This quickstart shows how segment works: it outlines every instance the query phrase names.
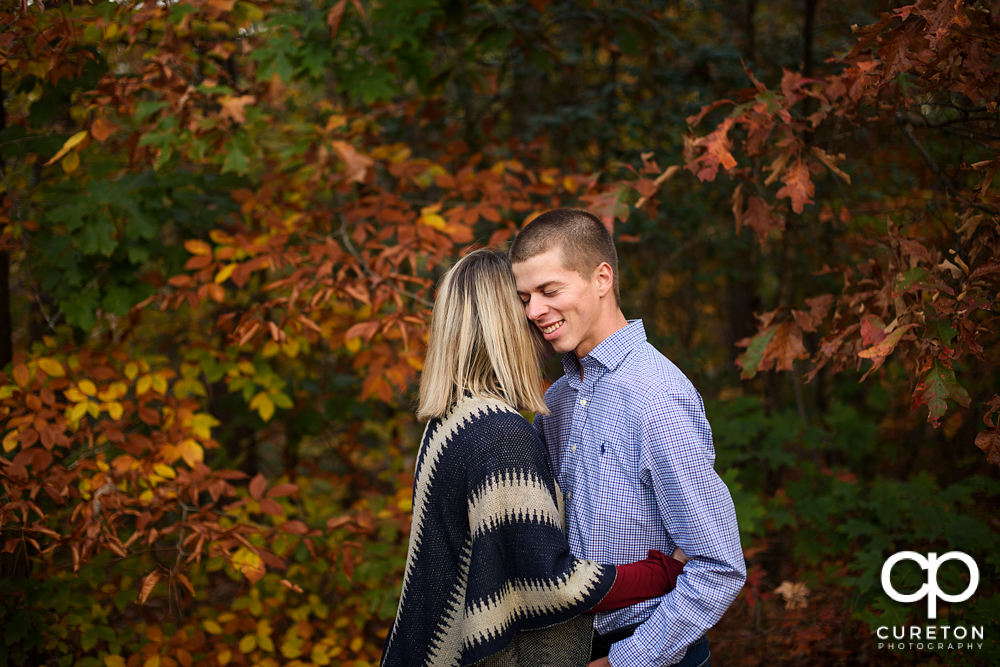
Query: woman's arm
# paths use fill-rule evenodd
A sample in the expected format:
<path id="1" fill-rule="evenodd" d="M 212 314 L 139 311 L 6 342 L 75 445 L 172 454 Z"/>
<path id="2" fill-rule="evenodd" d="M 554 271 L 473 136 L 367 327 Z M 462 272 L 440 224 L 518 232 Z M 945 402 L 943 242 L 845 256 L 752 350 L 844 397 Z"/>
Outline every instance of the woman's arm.
<path id="1" fill-rule="evenodd" d="M 615 610 L 630 606 L 646 600 L 664 595 L 675 587 L 677 578 L 685 565 L 679 560 L 669 557 L 657 550 L 649 550 L 647 559 L 628 564 L 616 566 L 617 574 L 612 590 L 595 606 L 588 611 L 595 613 Z"/>

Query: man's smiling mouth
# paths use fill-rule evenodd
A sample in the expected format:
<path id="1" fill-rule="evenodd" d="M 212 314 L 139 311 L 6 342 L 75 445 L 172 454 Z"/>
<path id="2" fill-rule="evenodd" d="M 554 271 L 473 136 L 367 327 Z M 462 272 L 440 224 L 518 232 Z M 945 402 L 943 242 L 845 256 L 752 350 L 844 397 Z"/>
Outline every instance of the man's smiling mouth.
<path id="1" fill-rule="evenodd" d="M 564 324 L 565 320 L 561 320 L 552 324 L 540 330 L 545 334 L 549 334 L 555 331 Z"/>

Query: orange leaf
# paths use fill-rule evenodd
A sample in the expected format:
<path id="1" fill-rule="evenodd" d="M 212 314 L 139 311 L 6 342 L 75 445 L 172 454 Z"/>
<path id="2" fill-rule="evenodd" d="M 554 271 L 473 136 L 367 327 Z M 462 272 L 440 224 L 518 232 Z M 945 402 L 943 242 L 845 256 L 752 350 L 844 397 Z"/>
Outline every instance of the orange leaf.
<path id="1" fill-rule="evenodd" d="M 100 118 L 94 120 L 90 129 L 91 136 L 98 141 L 102 143 L 106 141 L 108 137 L 118 129 L 116 125 L 108 121 Z"/>
<path id="2" fill-rule="evenodd" d="M 289 483 L 274 485 L 266 494 L 268 498 L 282 497 L 297 492 L 299 489 L 298 485 Z"/>
<path id="3" fill-rule="evenodd" d="M 246 111 L 245 107 L 252 104 L 256 101 L 256 97 L 252 95 L 246 95 L 238 97 L 225 96 L 220 99 L 221 109 L 219 115 L 220 119 L 229 118 L 238 124 L 246 122 Z"/>
<path id="4" fill-rule="evenodd" d="M 188 589 L 192 596 L 195 596 L 195 592 L 193 586 L 189 580 L 183 573 L 178 573 L 173 576 L 184 586 Z"/>
<path id="5" fill-rule="evenodd" d="M 372 158 L 357 151 L 351 144 L 338 140 L 334 140 L 332 145 L 344 163 L 344 176 L 346 180 L 359 183 L 364 182 L 368 171 L 375 163 Z"/>
<path id="6" fill-rule="evenodd" d="M 794 370 L 794 360 L 803 359 L 810 357 L 803 344 L 801 331 L 794 323 L 786 322 L 778 326 L 772 338 L 764 351 L 760 364 L 760 369 L 767 369 L 773 363 L 776 371 Z"/>
<path id="7" fill-rule="evenodd" d="M 154 570 L 143 578 L 138 598 L 139 604 L 144 604 L 160 579 L 160 575 L 158 571 Z"/>
<path id="8" fill-rule="evenodd" d="M 283 586 L 298 593 L 304 593 L 303 589 L 297 585 L 292 583 L 286 579 L 283 579 L 278 582 Z"/>
<path id="9" fill-rule="evenodd" d="M 332 7 L 328 13 L 326 20 L 327 25 L 330 26 L 330 33 L 331 39 L 335 38 L 338 31 L 341 20 L 346 9 L 347 0 L 341 0 Z"/>
<path id="10" fill-rule="evenodd" d="M 814 188 L 807 165 L 799 158 L 795 163 L 785 174 L 781 181 L 786 184 L 776 193 L 778 198 L 787 197 L 791 199 L 793 210 L 797 213 L 802 213 L 806 204 L 814 202 L 811 198 L 814 193 Z"/>
<path id="11" fill-rule="evenodd" d="M 13 370 L 13 375 L 16 383 L 23 388 L 27 386 L 30 381 L 30 372 L 25 364 L 17 364 Z"/>
<path id="12" fill-rule="evenodd" d="M 249 482 L 249 491 L 252 497 L 256 500 L 260 500 L 263 496 L 264 491 L 266 487 L 266 480 L 260 472 Z"/>

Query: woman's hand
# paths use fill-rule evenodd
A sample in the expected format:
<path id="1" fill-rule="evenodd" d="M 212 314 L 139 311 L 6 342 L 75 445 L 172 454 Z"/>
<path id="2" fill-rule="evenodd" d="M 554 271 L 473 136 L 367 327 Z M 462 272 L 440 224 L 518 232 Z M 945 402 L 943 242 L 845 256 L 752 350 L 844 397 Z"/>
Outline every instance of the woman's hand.
<path id="1" fill-rule="evenodd" d="M 673 551 L 672 557 L 682 563 L 686 564 L 690 559 L 684 551 L 680 547 L 676 547 L 674 553 Z"/>

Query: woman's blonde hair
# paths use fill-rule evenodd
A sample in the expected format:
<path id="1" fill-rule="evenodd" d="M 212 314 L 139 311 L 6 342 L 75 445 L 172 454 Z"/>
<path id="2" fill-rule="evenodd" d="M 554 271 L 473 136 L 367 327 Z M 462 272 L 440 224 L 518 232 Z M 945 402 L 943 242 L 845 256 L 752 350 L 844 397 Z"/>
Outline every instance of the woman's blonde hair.
<path id="1" fill-rule="evenodd" d="M 517 292 L 509 259 L 503 254 L 484 249 L 472 252 L 457 262 L 441 280 L 432 313 L 428 350 L 420 384 L 417 416 L 421 421 L 443 416 L 465 393 L 481 398 L 497 398 L 520 410 L 547 413 L 542 394 L 538 340 L 532 333 Z"/>

